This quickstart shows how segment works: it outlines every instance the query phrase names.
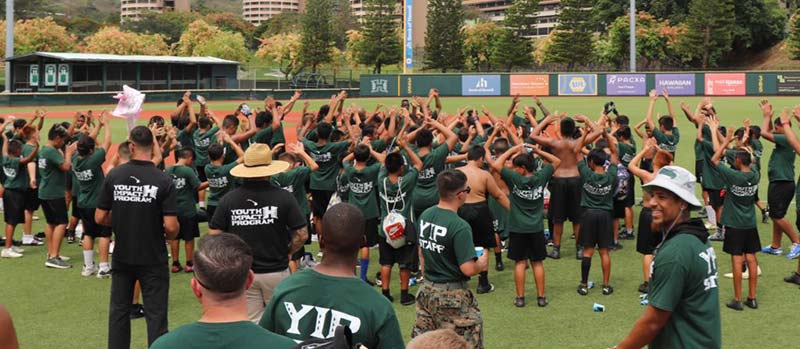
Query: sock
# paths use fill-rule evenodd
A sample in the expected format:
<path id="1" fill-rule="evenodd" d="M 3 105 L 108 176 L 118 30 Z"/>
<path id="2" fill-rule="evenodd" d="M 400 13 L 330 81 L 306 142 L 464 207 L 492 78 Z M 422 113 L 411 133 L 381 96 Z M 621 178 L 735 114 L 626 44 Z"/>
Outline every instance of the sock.
<path id="1" fill-rule="evenodd" d="M 87 266 L 93 266 L 94 264 L 93 259 L 93 255 L 94 251 L 92 250 L 85 250 L 83 251 L 84 265 Z"/>
<path id="2" fill-rule="evenodd" d="M 480 285 L 484 286 L 489 284 L 488 275 L 488 271 L 484 271 L 479 273 L 479 285 Z"/>
<path id="3" fill-rule="evenodd" d="M 199 202 L 199 206 L 201 209 L 205 209 L 206 207 L 206 203 L 204 202 Z"/>
<path id="4" fill-rule="evenodd" d="M 403 297 L 407 298 L 409 296 L 409 292 L 408 289 L 402 290 L 401 288 L 401 297 Z"/>
<path id="5" fill-rule="evenodd" d="M 187 260 L 186 263 L 187 266 L 193 266 L 193 261 L 191 260 Z"/>
<path id="6" fill-rule="evenodd" d="M 626 227 L 626 231 L 628 235 L 633 235 L 633 230 L 632 228 L 628 229 Z"/>
<path id="7" fill-rule="evenodd" d="M 581 261 L 581 283 L 585 285 L 588 283 L 588 278 L 591 266 L 591 258 L 589 257 L 583 257 Z"/>
<path id="8" fill-rule="evenodd" d="M 100 262 L 99 264 L 99 268 L 102 270 L 109 270 L 110 268 L 109 263 L 107 262 Z"/>
<path id="9" fill-rule="evenodd" d="M 360 259 L 360 278 L 365 281 L 367 280 L 368 264 L 369 266 L 369 259 Z"/>
<path id="10" fill-rule="evenodd" d="M 23 243 L 28 243 L 33 241 L 34 240 L 34 236 L 31 234 L 27 233 L 23 233 L 23 235 L 22 239 Z"/>
<path id="11" fill-rule="evenodd" d="M 495 253 L 495 259 L 497 264 L 501 263 L 502 261 L 502 253 Z"/>
<path id="12" fill-rule="evenodd" d="M 382 294 L 387 297 L 391 295 L 389 289 L 382 289 Z"/>

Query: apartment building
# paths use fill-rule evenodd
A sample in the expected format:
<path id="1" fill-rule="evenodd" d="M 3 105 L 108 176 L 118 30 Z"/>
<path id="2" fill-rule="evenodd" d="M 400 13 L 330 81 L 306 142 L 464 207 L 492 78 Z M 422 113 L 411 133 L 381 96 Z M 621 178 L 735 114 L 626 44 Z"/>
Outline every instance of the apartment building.
<path id="1" fill-rule="evenodd" d="M 530 37 L 539 37 L 548 35 L 558 24 L 558 13 L 560 6 L 560 0 L 539 0 L 539 10 L 537 14 L 538 22 L 534 33 L 531 33 Z M 477 10 L 483 18 L 491 21 L 498 22 L 502 21 L 505 17 L 506 12 L 511 5 L 512 0 L 464 0 L 463 4 Z"/>
<path id="2" fill-rule="evenodd" d="M 259 25 L 276 15 L 282 12 L 302 12 L 304 9 L 306 0 L 243 0 L 243 11 L 242 15 L 245 20 L 255 25 Z"/>
<path id="3" fill-rule="evenodd" d="M 185 11 L 187 12 L 191 10 L 189 0 L 121 0 L 121 12 L 120 16 L 122 21 L 129 20 L 136 20 L 143 12 L 152 11 L 158 12 L 169 11 Z"/>

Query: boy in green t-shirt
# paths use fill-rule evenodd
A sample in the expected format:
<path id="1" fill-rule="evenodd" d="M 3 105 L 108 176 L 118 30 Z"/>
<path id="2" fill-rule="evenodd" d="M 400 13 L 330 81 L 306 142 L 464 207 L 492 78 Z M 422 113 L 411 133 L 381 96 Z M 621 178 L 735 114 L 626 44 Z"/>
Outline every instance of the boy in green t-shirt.
<path id="1" fill-rule="evenodd" d="M 5 180 L 3 184 L 4 189 L 3 193 L 4 215 L 4 220 L 6 224 L 5 235 L 5 245 L 0 256 L 3 258 L 17 258 L 22 257 L 23 249 L 13 245 L 13 236 L 17 224 L 24 223 L 25 215 L 25 194 L 28 183 L 27 168 L 27 164 L 32 161 L 36 157 L 38 150 L 38 139 L 34 141 L 36 145 L 32 152 L 23 158 L 20 157 L 22 150 L 22 143 L 16 139 L 9 142 L 6 134 L 2 133 L 3 144 L 2 145 L 2 163 Z M 5 129 L 6 125 L 15 119 L 9 117 L 3 125 L 1 129 Z"/>
<path id="2" fill-rule="evenodd" d="M 220 132 L 220 137 L 227 147 L 216 143 L 209 146 L 208 153 L 210 163 L 203 168 L 203 171 L 206 176 L 209 190 L 207 212 L 208 218 L 213 217 L 220 199 L 235 186 L 236 179 L 229 173 L 232 169 L 243 161 L 244 153 L 241 148 L 227 132 Z M 228 158 L 228 154 L 226 153 L 229 148 L 234 154 L 233 161 L 229 163 L 224 163 Z"/>
<path id="3" fill-rule="evenodd" d="M 663 88 L 662 95 L 666 102 L 668 107 L 669 115 L 660 116 L 658 120 L 658 128 L 656 128 L 653 119 L 653 111 L 655 103 L 658 98 L 657 90 L 650 90 L 650 102 L 646 120 L 648 125 L 653 131 L 653 136 L 656 140 L 660 148 L 671 153 L 674 158 L 680 138 L 680 134 L 676 125 L 675 113 L 669 98 L 668 91 Z"/>
<path id="4" fill-rule="evenodd" d="M 60 124 L 56 124 L 49 130 L 47 144 L 40 148 L 38 156 L 38 169 L 41 176 L 41 180 L 38 186 L 38 197 L 41 201 L 46 220 L 45 232 L 48 249 L 47 259 L 45 263 L 46 267 L 61 269 L 66 269 L 72 266 L 59 255 L 62 240 L 65 234 L 67 223 L 67 209 L 65 197 L 66 187 L 66 177 L 64 173 L 70 170 L 72 156 L 76 149 L 77 143 L 67 146 L 65 155 L 60 151 L 67 139 L 67 130 Z"/>
<path id="5" fill-rule="evenodd" d="M 201 182 L 207 182 L 207 180 L 204 169 L 208 163 L 209 165 L 208 148 L 211 144 L 216 142 L 216 136 L 220 129 L 215 124 L 216 119 L 213 119 L 212 116 L 204 115 L 198 119 L 198 128 L 192 133 L 193 147 L 195 152 L 193 165 L 196 170 L 195 172 Z M 204 189 L 198 193 L 198 199 L 200 210 L 205 210 L 206 206 L 206 194 Z"/>
<path id="6" fill-rule="evenodd" d="M 196 207 L 198 191 L 204 191 L 208 186 L 208 182 L 201 182 L 197 175 L 192 167 L 194 158 L 194 151 L 190 148 L 182 148 L 179 154 L 179 158 L 176 164 L 167 168 L 165 173 L 171 177 L 176 190 L 178 214 L 178 219 L 180 227 L 180 231 L 174 240 L 169 240 L 173 262 L 171 270 L 174 274 L 181 270 L 181 265 L 179 261 L 179 249 L 180 241 L 183 240 L 186 254 L 186 266 L 182 269 L 187 273 L 193 272 L 193 263 L 192 258 L 194 247 L 194 239 L 199 237 L 199 225 L 197 211 Z"/>

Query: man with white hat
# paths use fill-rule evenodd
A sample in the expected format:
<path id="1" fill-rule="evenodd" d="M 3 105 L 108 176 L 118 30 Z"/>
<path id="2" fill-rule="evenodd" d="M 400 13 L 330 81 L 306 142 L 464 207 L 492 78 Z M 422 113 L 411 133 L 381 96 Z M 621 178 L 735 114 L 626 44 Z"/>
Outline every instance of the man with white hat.
<path id="1" fill-rule="evenodd" d="M 718 293 L 716 254 L 708 241 L 708 232 L 700 218 L 691 219 L 689 211 L 703 207 L 694 194 L 695 177 L 685 169 L 674 166 L 667 166 L 660 169 L 654 180 L 644 185 L 645 189 L 650 191 L 649 205 L 652 209 L 652 230 L 662 232 L 662 241 L 657 248 L 651 268 L 649 303 L 644 313 L 635 324 L 629 335 L 615 348 L 640 348 L 648 344 L 650 348 L 721 348 L 721 326 Z"/>
<path id="2" fill-rule="evenodd" d="M 248 316 L 251 321 L 256 322 L 261 318 L 265 307 L 269 302 L 276 286 L 290 274 L 288 268 L 289 256 L 301 248 L 307 238 L 306 220 L 292 194 L 270 184 L 269 177 L 287 170 L 290 163 L 272 159 L 272 151 L 268 145 L 259 143 L 249 147 L 244 155 L 244 161 L 231 170 L 231 175 L 244 179 L 244 185 L 226 194 L 220 201 L 214 215 L 209 222 L 209 234 L 216 234 L 224 232 L 238 235 L 252 248 L 254 256 L 252 266 L 255 276 L 252 285 L 246 292 Z"/>

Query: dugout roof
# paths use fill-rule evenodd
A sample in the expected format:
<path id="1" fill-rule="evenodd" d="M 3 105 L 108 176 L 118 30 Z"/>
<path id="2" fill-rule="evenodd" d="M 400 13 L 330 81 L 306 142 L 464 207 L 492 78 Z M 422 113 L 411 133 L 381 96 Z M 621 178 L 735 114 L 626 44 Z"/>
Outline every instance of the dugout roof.
<path id="1" fill-rule="evenodd" d="M 46 58 L 58 60 L 65 62 L 97 62 L 120 63 L 158 63 L 181 64 L 204 64 L 227 65 L 239 65 L 239 62 L 227 60 L 209 56 L 203 57 L 154 56 L 140 55 L 119 55 L 109 54 L 75 53 L 38 52 L 28 54 L 15 56 L 6 59 L 6 61 L 18 61 L 22 62 L 29 61 L 35 61 L 41 58 Z"/>

